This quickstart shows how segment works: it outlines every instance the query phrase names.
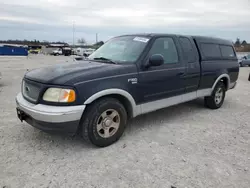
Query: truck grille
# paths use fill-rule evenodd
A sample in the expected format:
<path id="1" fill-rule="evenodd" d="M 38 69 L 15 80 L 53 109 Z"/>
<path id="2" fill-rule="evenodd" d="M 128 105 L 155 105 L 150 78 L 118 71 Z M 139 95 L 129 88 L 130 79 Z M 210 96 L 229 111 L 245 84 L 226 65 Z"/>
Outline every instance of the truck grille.
<path id="1" fill-rule="evenodd" d="M 27 80 L 23 80 L 22 87 L 22 93 L 24 97 L 25 98 L 29 101 L 33 103 L 36 103 L 38 99 L 41 89 L 41 85 L 38 83 L 31 81 Z"/>

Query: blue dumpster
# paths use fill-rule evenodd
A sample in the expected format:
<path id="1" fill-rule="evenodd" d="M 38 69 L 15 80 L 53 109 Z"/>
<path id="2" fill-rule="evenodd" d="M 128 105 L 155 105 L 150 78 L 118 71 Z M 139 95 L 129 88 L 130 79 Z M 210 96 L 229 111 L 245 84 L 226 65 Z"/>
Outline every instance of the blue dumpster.
<path id="1" fill-rule="evenodd" d="M 24 47 L 20 46 L 4 45 L 1 46 L 0 44 L 0 55 L 3 56 L 27 56 L 28 54 L 28 49 Z"/>

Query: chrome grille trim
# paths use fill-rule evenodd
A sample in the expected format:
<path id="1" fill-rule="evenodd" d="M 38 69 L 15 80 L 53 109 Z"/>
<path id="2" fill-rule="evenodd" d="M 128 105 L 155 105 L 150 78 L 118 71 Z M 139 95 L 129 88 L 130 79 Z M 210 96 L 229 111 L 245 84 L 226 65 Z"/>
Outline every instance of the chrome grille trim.
<path id="1" fill-rule="evenodd" d="M 38 83 L 27 80 L 24 79 L 22 83 L 22 94 L 24 97 L 25 98 L 29 101 L 33 103 L 36 103 L 38 99 L 41 89 L 41 85 Z"/>

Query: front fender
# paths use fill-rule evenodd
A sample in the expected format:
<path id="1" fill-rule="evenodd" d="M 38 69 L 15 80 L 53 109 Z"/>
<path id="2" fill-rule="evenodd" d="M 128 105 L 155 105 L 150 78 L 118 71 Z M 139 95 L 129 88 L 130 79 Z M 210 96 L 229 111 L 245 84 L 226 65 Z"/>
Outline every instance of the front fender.
<path id="1" fill-rule="evenodd" d="M 134 99 L 131 94 L 130 94 L 126 91 L 121 89 L 115 88 L 111 88 L 113 89 L 106 89 L 98 92 L 89 97 L 84 103 L 85 105 L 89 104 L 98 99 L 105 96 L 112 95 L 120 95 L 126 98 L 129 102 L 132 108 L 132 115 L 133 117 L 137 116 L 140 112 L 138 111 L 138 107 L 137 107 Z"/>

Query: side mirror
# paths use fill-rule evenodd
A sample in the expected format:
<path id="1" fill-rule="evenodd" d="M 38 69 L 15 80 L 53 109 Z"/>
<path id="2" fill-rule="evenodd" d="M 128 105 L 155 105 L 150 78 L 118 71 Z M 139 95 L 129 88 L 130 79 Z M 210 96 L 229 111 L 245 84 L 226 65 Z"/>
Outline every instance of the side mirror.
<path id="1" fill-rule="evenodd" d="M 149 59 L 149 65 L 152 66 L 159 66 L 163 64 L 164 64 L 164 59 L 162 55 L 160 54 L 156 54 L 152 55 Z"/>

